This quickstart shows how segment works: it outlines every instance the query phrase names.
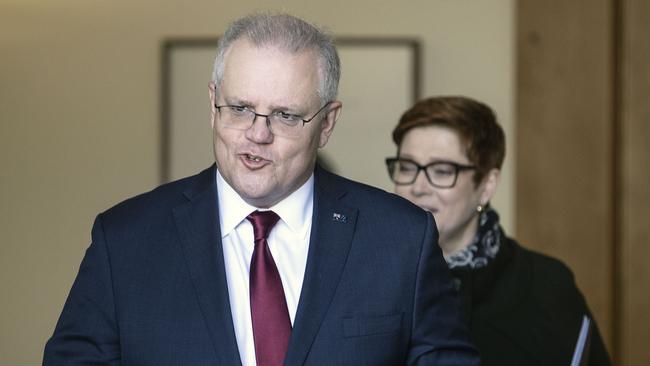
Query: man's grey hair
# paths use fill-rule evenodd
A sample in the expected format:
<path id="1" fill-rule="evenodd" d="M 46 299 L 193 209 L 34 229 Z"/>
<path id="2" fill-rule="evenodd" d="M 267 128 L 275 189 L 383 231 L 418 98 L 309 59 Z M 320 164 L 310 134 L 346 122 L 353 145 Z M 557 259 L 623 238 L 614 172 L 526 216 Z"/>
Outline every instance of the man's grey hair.
<path id="1" fill-rule="evenodd" d="M 228 51 L 237 40 L 245 39 L 257 47 L 274 46 L 293 54 L 310 51 L 314 51 L 318 56 L 321 84 L 317 92 L 323 104 L 336 99 L 340 74 L 340 60 L 333 41 L 333 37 L 328 32 L 292 15 L 284 14 L 258 13 L 238 19 L 231 24 L 219 42 L 213 69 L 212 79 L 218 90 L 223 79 L 225 57 Z"/>

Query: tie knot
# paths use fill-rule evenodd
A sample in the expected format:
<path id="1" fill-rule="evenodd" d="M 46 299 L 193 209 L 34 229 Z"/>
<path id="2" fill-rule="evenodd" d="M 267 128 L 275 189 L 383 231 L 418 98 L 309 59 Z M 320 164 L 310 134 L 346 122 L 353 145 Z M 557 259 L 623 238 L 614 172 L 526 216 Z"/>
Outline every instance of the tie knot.
<path id="1" fill-rule="evenodd" d="M 248 215 L 247 218 L 253 226 L 254 234 L 254 240 L 256 241 L 267 238 L 271 230 L 280 218 L 275 212 L 268 210 L 270 211 L 255 211 Z"/>

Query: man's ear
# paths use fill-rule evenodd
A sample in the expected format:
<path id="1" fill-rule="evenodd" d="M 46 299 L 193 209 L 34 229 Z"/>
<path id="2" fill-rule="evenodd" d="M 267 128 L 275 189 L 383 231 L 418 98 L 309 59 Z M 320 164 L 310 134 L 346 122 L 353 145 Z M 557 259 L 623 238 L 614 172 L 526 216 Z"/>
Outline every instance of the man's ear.
<path id="1" fill-rule="evenodd" d="M 495 193 L 499 183 L 500 177 L 500 170 L 495 168 L 489 171 L 483 179 L 483 182 L 480 184 L 483 186 L 480 199 L 480 204 L 484 206 L 490 201 Z"/>
<path id="2" fill-rule="evenodd" d="M 216 101 L 216 86 L 214 82 L 210 81 L 208 85 L 209 89 L 209 93 L 210 107 L 211 114 L 210 123 L 212 128 L 214 128 L 214 124 L 216 115 L 216 107 L 215 109 Z"/>
<path id="3" fill-rule="evenodd" d="M 334 101 L 329 104 L 325 117 L 321 120 L 319 142 L 319 148 L 323 148 L 327 143 L 333 131 L 342 109 L 342 103 L 339 101 Z"/>

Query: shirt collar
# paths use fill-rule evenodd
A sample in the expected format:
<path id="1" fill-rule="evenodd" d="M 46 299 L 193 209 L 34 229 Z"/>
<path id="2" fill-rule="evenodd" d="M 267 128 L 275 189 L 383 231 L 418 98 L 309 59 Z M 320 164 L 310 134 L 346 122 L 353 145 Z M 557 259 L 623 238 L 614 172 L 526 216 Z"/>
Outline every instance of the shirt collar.
<path id="1" fill-rule="evenodd" d="M 312 173 L 308 180 L 294 192 L 271 208 L 292 231 L 301 238 L 305 238 L 311 226 L 311 221 L 313 210 L 314 174 Z M 259 209 L 247 203 L 225 180 L 217 169 L 216 174 L 220 224 L 222 239 L 230 233 L 252 212 Z"/>

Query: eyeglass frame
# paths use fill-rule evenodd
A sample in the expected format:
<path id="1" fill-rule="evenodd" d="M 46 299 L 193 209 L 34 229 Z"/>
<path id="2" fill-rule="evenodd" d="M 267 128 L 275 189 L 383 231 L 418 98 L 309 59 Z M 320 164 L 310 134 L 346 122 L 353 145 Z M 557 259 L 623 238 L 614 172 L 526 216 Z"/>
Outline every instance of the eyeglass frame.
<path id="1" fill-rule="evenodd" d="M 257 117 L 264 117 L 266 122 L 267 128 L 269 128 L 269 131 L 275 135 L 271 126 L 271 121 L 270 117 L 275 114 L 284 113 L 280 111 L 276 111 L 270 114 L 261 114 L 250 108 L 245 106 L 233 105 L 217 105 L 215 101 L 214 106 L 220 114 L 221 112 L 221 108 L 243 108 L 254 114 L 249 127 L 244 130 L 250 129 L 254 124 Z M 296 115 L 288 113 L 287 114 L 295 117 L 304 123 L 302 123 L 303 128 L 305 124 L 310 122 L 328 106 L 334 102 L 332 101 L 328 101 L 311 117 L 307 119 L 303 119 L 300 115 Z M 291 128 L 298 126 L 298 122 L 296 125 L 290 125 Z"/>
<path id="2" fill-rule="evenodd" d="M 443 189 L 452 188 L 456 185 L 460 171 L 475 170 L 478 168 L 473 165 L 465 165 L 450 161 L 437 161 L 429 163 L 425 165 L 421 165 L 410 159 L 395 157 L 387 157 L 385 161 L 391 181 L 397 185 L 411 185 L 416 181 L 420 172 L 423 171 L 428 182 L 434 187 Z M 454 177 L 453 182 L 449 185 L 442 186 L 434 183 L 433 182 L 427 170 L 430 167 L 439 164 L 446 164 L 454 167 Z M 404 161 L 413 164 L 417 169 L 417 170 L 413 177 L 412 181 L 405 183 L 400 183 L 394 180 L 391 165 L 392 165 L 400 161 Z"/>

